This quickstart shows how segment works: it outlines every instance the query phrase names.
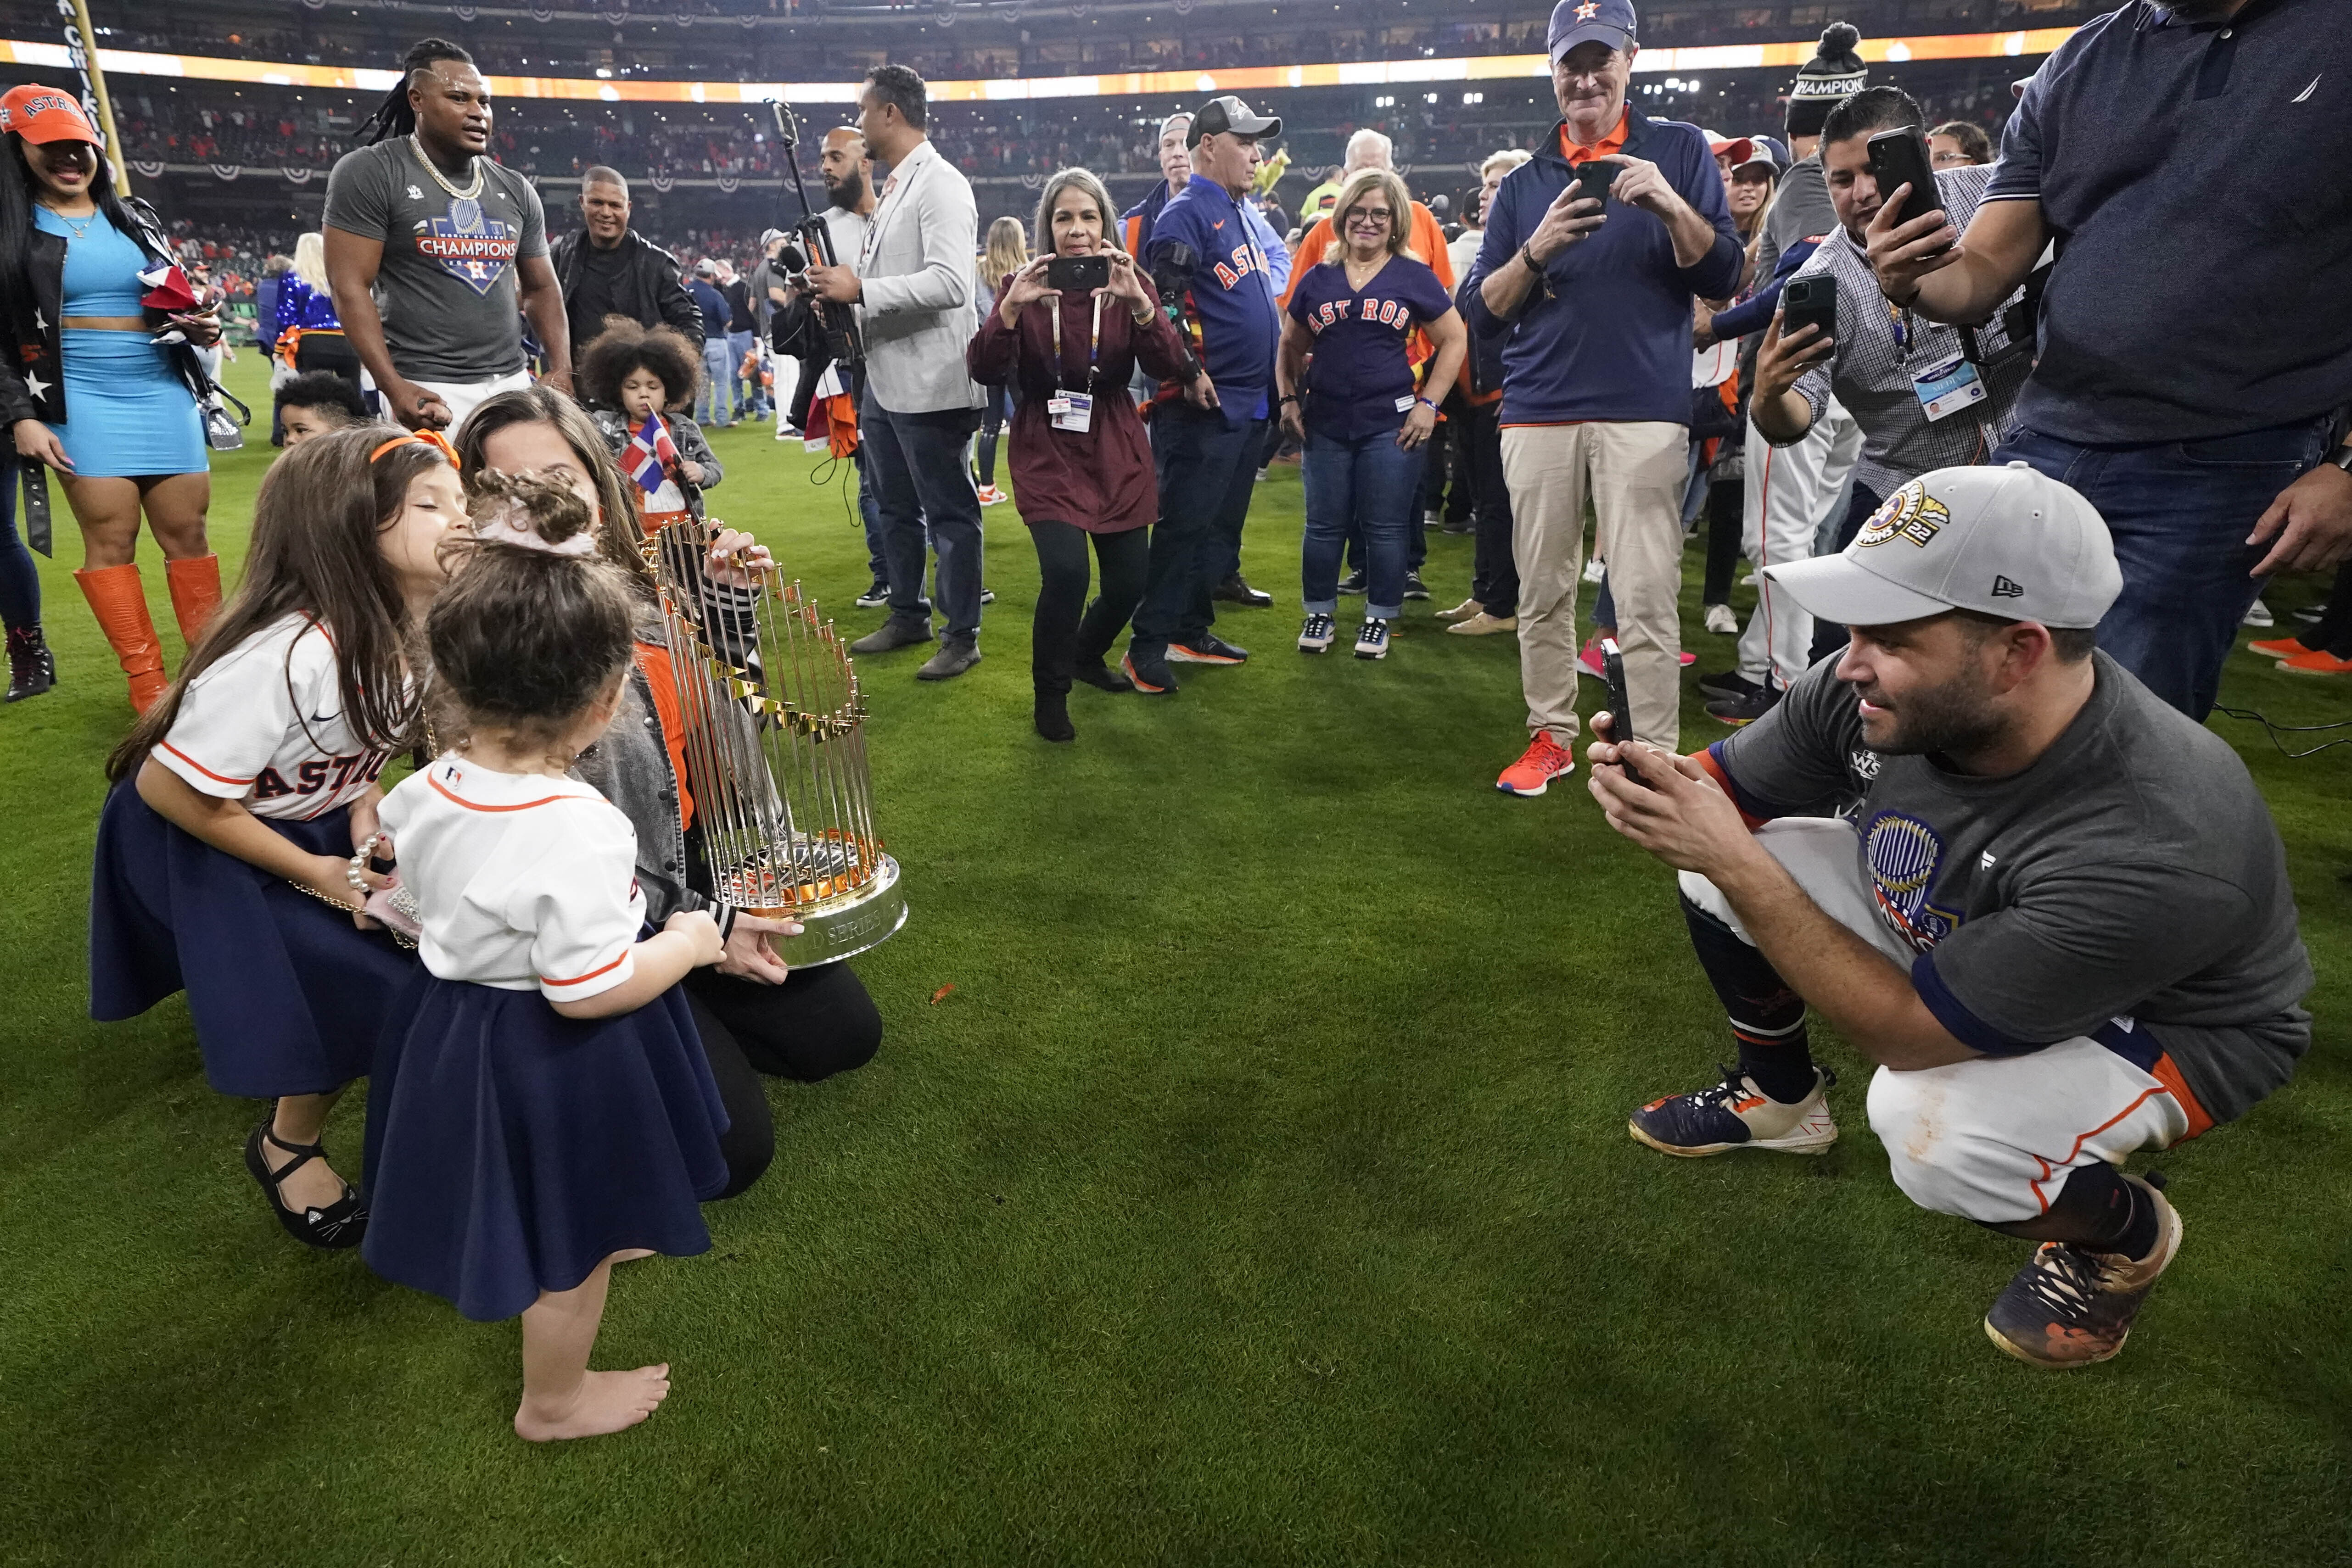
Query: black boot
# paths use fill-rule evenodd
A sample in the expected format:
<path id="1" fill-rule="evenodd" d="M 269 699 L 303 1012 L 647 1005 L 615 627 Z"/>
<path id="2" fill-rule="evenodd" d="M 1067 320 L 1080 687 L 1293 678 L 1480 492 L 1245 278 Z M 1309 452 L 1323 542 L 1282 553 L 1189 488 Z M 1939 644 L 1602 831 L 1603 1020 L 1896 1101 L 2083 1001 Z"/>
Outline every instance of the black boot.
<path id="1" fill-rule="evenodd" d="M 1075 729 L 1068 716 L 1066 690 L 1052 690 L 1041 685 L 1034 689 L 1034 724 L 1037 733 L 1045 739 L 1054 742 L 1067 742 L 1075 740 Z"/>
<path id="2" fill-rule="evenodd" d="M 6 639 L 11 680 L 4 700 L 12 703 L 45 694 L 58 683 L 54 653 L 45 643 L 39 625 L 8 629 Z"/>

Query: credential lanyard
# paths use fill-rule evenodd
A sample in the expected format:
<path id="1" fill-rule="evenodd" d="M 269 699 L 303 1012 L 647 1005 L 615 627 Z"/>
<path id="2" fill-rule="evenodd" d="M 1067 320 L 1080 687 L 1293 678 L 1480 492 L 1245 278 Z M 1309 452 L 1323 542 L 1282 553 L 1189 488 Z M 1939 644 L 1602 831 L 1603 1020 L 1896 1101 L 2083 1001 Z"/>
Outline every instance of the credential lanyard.
<path id="1" fill-rule="evenodd" d="M 1089 339 L 1088 364 L 1086 392 L 1091 398 L 1096 383 L 1102 303 L 1102 295 L 1097 294 L 1092 297 L 1092 311 Z M 1063 350 L 1060 302 L 1057 298 L 1050 317 L 1054 347 L 1053 366 L 1054 389 L 1057 393 L 1063 390 Z"/>

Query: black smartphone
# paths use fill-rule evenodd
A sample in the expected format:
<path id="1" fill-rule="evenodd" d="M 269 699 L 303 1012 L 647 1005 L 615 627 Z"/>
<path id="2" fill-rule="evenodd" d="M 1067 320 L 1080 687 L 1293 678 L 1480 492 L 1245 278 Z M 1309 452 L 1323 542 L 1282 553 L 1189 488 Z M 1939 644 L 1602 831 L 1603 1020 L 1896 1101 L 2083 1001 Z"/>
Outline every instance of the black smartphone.
<path id="1" fill-rule="evenodd" d="M 1610 722 L 1608 738 L 1612 744 L 1624 745 L 1633 741 L 1630 699 L 1621 652 L 1613 638 L 1604 638 L 1601 640 Z M 1646 788 L 1655 788 L 1631 765 L 1624 765 L 1623 770 L 1628 778 Z"/>
<path id="2" fill-rule="evenodd" d="M 1579 199 L 1591 199 L 1606 203 L 1613 182 L 1625 166 L 1613 162 L 1592 160 L 1577 166 L 1577 177 L 1580 187 Z"/>
<path id="3" fill-rule="evenodd" d="M 1784 342 L 1806 324 L 1820 326 L 1822 337 L 1834 338 L 1837 325 L 1837 291 L 1835 277 L 1826 273 L 1793 277 L 1783 286 L 1780 338 Z M 1805 346 L 1818 344 L 1819 338 Z"/>
<path id="4" fill-rule="evenodd" d="M 1907 183 L 1912 187 L 1903 201 L 1898 221 L 1906 221 L 1941 208 L 1940 193 L 1933 173 L 1927 141 L 1917 126 L 1888 129 L 1871 136 L 1866 144 L 1867 165 L 1883 202 L 1897 188 Z M 1932 254 L 1942 254 L 1948 246 Z"/>
<path id="5" fill-rule="evenodd" d="M 1055 256 L 1048 261 L 1045 280 L 1049 287 L 1066 293 L 1090 293 L 1095 289 L 1108 287 L 1109 281 L 1109 266 L 1108 258 L 1102 256 Z"/>

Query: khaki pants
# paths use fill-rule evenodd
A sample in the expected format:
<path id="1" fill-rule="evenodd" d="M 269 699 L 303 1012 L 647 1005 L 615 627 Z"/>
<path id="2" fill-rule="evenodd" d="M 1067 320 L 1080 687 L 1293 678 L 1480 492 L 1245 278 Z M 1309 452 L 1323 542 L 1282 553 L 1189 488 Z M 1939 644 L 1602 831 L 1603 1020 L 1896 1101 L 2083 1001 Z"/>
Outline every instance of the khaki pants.
<path id="1" fill-rule="evenodd" d="M 1569 425 L 1506 427 L 1501 434 L 1503 465 L 1512 508 L 1514 554 L 1520 580 L 1517 635 L 1530 731 L 1548 731 L 1565 747 L 1580 731 L 1576 706 L 1579 645 L 1576 601 L 1582 563 L 1582 520 L 1588 497 L 1598 518 L 1597 550 L 1608 562 L 1636 737 L 1669 751 L 1677 750 L 1680 696 L 1678 597 L 1682 553 L 1681 508 L 1688 475 L 1688 427 L 1662 422 L 1591 422 Z"/>

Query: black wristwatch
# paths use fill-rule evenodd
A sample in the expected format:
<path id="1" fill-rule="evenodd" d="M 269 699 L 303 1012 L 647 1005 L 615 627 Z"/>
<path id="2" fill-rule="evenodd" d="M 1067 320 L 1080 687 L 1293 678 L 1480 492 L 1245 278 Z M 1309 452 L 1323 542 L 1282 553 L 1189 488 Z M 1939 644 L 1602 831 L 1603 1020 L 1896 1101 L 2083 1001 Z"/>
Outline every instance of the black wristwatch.
<path id="1" fill-rule="evenodd" d="M 1283 404 L 1297 403 L 1301 401 L 1297 394 L 1292 393 L 1280 396 L 1277 402 L 1277 407 Z"/>

